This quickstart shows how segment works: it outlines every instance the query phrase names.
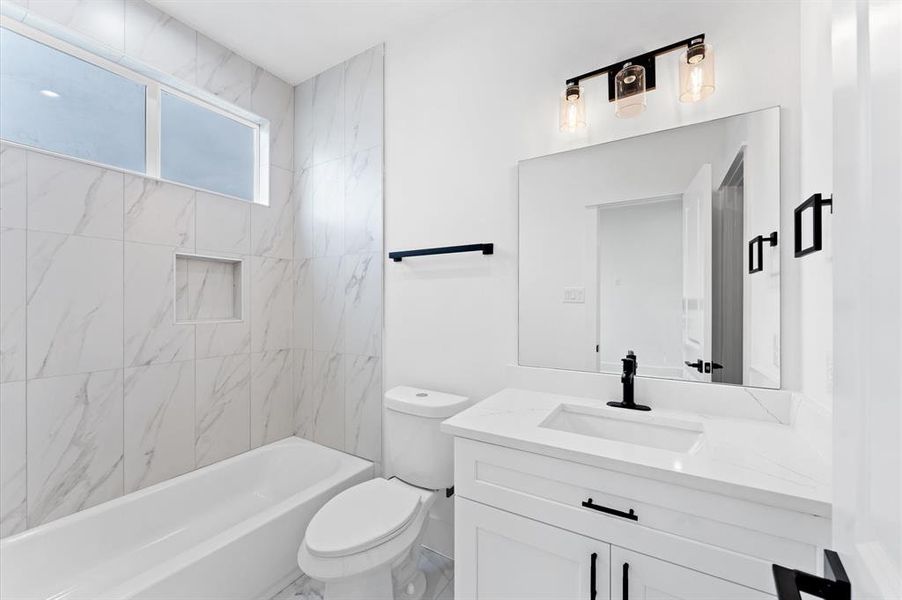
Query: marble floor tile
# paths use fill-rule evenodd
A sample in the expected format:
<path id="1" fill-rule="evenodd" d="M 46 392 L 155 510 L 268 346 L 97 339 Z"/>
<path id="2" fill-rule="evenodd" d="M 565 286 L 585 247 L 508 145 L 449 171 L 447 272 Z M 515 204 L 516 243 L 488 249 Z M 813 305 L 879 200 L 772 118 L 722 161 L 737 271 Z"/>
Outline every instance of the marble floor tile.
<path id="1" fill-rule="evenodd" d="M 426 548 L 422 548 L 418 563 L 419 567 L 426 575 L 427 585 L 423 598 L 427 600 L 451 600 L 453 596 L 453 561 Z M 303 574 L 268 600 L 322 600 L 324 588 L 323 584 Z"/>

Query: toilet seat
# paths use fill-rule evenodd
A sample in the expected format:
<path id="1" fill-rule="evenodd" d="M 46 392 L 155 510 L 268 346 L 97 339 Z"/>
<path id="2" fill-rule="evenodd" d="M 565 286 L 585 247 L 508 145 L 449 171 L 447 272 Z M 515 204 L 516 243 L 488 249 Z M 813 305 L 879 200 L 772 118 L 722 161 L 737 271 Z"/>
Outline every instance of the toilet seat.
<path id="1" fill-rule="evenodd" d="M 403 483 L 377 478 L 352 487 L 342 492 L 326 503 L 312 519 L 306 531 L 305 540 L 307 548 L 312 555 L 323 558 L 348 556 L 361 553 L 385 543 L 401 534 L 417 517 L 423 506 L 422 492 Z"/>

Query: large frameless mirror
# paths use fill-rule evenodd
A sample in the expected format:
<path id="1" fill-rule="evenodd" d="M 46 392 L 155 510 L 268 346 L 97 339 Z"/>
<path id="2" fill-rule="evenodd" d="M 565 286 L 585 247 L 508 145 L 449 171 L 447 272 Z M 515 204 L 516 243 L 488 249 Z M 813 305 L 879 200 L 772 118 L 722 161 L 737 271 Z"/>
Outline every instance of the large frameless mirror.
<path id="1" fill-rule="evenodd" d="M 519 164 L 519 363 L 524 365 L 620 374 L 622 357 L 631 349 L 638 357 L 639 375 L 772 388 L 780 388 L 780 260 L 779 253 L 780 161 L 779 107 L 754 112 L 528 160 Z"/>

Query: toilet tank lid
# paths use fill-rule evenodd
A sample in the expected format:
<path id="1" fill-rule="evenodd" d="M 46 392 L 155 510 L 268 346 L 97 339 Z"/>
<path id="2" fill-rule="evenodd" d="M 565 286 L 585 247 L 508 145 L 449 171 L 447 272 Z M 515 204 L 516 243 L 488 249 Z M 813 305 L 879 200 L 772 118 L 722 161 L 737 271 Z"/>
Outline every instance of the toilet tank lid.
<path id="1" fill-rule="evenodd" d="M 469 405 L 469 398 L 447 393 L 407 386 L 398 386 L 386 392 L 384 404 L 386 408 L 397 412 L 431 418 L 445 418 L 455 415 Z"/>

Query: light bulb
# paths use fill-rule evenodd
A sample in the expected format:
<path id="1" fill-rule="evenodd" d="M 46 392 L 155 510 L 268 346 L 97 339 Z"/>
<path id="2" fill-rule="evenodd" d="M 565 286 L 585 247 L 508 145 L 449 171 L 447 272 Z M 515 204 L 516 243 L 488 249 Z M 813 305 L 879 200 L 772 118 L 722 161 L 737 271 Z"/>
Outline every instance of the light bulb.
<path id="1" fill-rule="evenodd" d="M 645 68 L 640 65 L 625 63 L 622 69 L 616 74 L 614 83 L 615 93 L 615 113 L 618 117 L 627 118 L 637 116 L 646 109 L 646 89 Z"/>
<path id="2" fill-rule="evenodd" d="M 566 90 L 561 94 L 560 115 L 560 130 L 566 132 L 574 132 L 587 126 L 585 106 L 583 95 L 583 88 L 575 83 L 567 86 Z"/>
<path id="3" fill-rule="evenodd" d="M 715 89 L 714 66 L 714 51 L 712 45 L 699 42 L 692 45 L 681 54 L 679 63 L 680 79 L 680 92 L 679 101 L 684 102 L 697 102 L 713 94 Z"/>

